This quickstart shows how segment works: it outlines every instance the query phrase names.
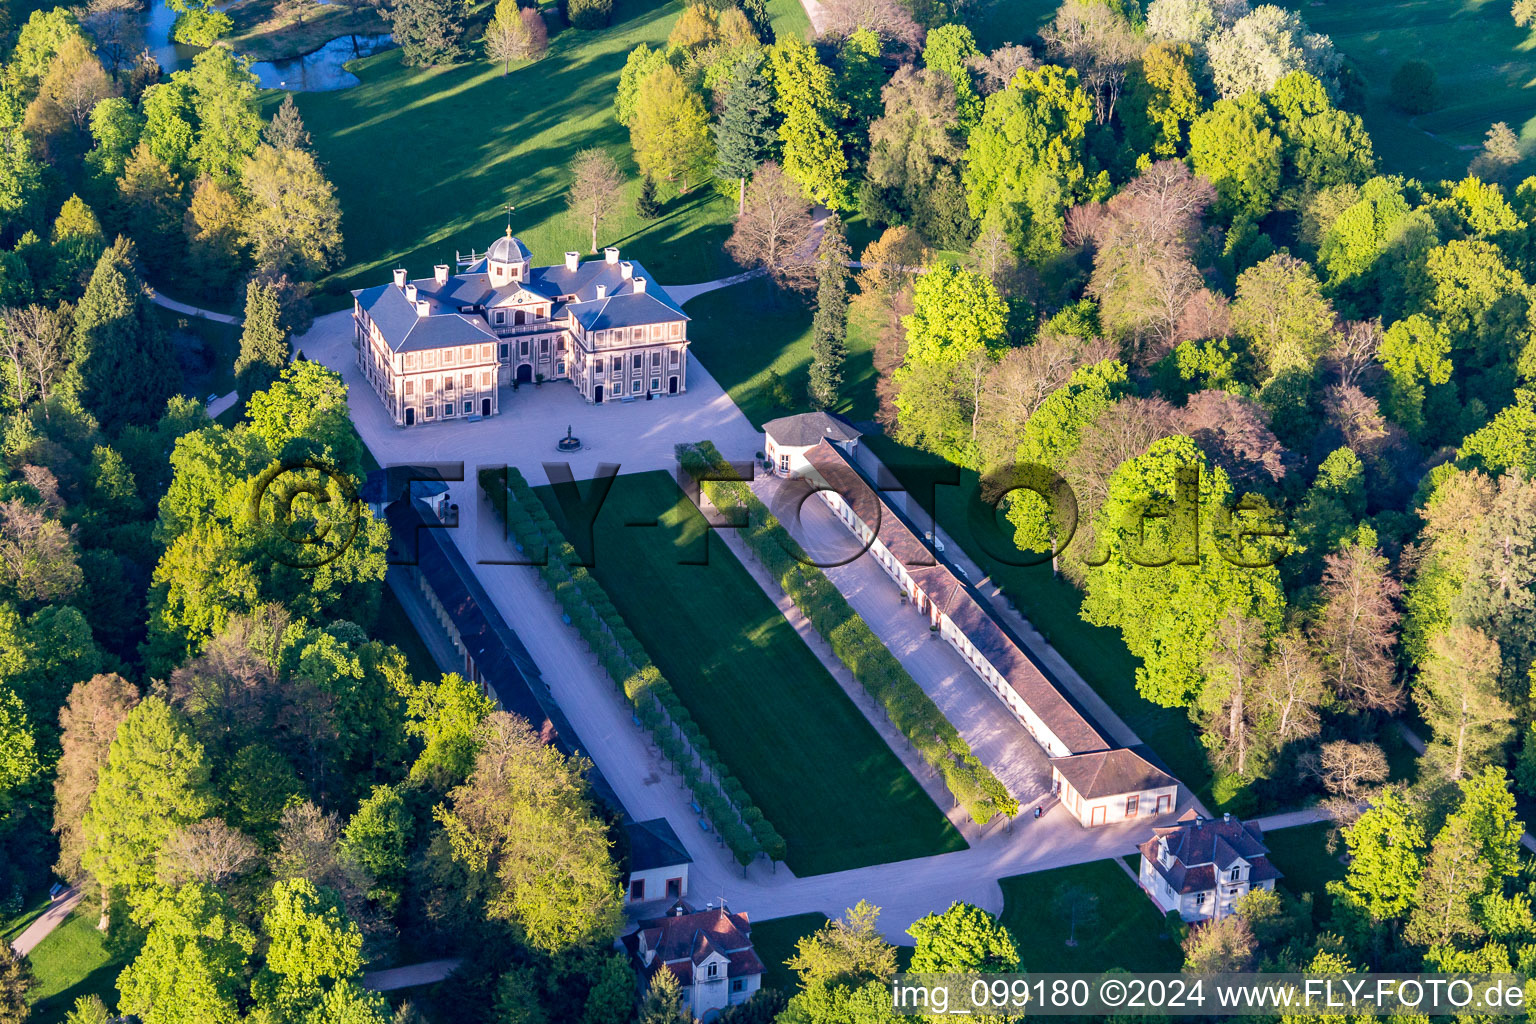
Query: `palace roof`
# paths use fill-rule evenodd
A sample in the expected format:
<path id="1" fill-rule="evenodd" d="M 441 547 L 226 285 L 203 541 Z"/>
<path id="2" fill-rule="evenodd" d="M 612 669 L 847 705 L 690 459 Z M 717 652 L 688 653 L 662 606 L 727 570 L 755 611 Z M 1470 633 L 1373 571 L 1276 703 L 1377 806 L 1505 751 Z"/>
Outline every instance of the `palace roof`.
<path id="1" fill-rule="evenodd" d="M 567 314 L 588 331 L 685 321 L 690 319 L 668 293 L 648 275 L 642 264 L 632 261 L 610 263 L 600 258 L 579 263 L 573 271 L 564 264 L 531 268 L 527 280 L 494 286 L 488 271 L 488 260 L 496 257 L 497 245 L 511 241 L 521 248 L 522 242 L 504 237 L 494 243 L 489 254 L 440 284 L 432 277 L 411 280 L 406 287 L 414 287 L 416 301 L 427 303 L 427 316 L 421 316 L 403 288 L 391 283 L 353 291 L 358 306 L 374 321 L 393 352 L 416 351 L 499 340 L 480 314 L 487 309 L 510 304 L 523 291 L 551 302 L 551 329 L 559 329 Z M 637 290 L 636 280 L 644 281 L 643 291 Z"/>

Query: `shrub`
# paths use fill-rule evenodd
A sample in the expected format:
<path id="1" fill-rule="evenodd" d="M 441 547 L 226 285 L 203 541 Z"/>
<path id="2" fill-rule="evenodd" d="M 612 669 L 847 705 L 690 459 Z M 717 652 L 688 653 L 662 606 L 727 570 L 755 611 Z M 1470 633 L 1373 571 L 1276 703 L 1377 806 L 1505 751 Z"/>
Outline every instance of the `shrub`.
<path id="1" fill-rule="evenodd" d="M 1423 114 L 1432 111 L 1438 104 L 1438 84 L 1436 72 L 1430 64 L 1421 60 L 1408 60 L 1399 66 L 1391 81 L 1391 102 L 1402 111 L 1411 114 Z"/>
<path id="2" fill-rule="evenodd" d="M 611 18 L 613 7 L 613 0 L 566 0 L 566 18 L 569 24 L 577 29 L 592 30 L 606 26 Z"/>

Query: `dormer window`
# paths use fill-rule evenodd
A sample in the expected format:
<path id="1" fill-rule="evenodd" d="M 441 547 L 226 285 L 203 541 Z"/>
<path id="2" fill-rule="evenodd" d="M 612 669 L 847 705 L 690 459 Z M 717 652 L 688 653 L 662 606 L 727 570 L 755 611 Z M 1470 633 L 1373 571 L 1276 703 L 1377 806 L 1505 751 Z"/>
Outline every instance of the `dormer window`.
<path id="1" fill-rule="evenodd" d="M 1234 866 L 1230 871 L 1229 876 L 1229 880 L 1234 881 L 1238 881 L 1241 876 L 1241 868 Z"/>
<path id="2" fill-rule="evenodd" d="M 710 978 L 714 978 L 718 976 L 718 968 L 719 966 L 717 962 L 710 962 L 707 967 L 707 976 Z"/>

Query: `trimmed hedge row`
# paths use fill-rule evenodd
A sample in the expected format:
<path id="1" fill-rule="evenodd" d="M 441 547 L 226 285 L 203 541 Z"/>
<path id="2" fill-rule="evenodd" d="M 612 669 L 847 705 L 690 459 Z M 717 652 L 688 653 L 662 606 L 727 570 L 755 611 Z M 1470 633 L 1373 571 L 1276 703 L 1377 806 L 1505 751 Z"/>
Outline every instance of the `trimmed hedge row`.
<path id="1" fill-rule="evenodd" d="M 545 562 L 536 567 L 564 613 L 634 709 L 635 717 L 650 731 L 662 756 L 673 765 L 738 862 L 744 866 L 762 852 L 776 862 L 785 859 L 786 842 L 762 814 L 739 781 L 726 769 L 679 697 L 650 658 L 643 645 L 622 620 L 602 586 L 585 567 L 571 565 L 576 553 L 518 469 L 481 470 L 479 483 L 528 560 Z"/>
<path id="2" fill-rule="evenodd" d="M 940 772 L 955 801 L 964 807 L 973 820 L 984 824 L 1000 813 L 1010 818 L 1018 812 L 1018 803 L 995 776 L 975 757 L 966 741 L 821 570 L 810 563 L 795 540 L 743 480 L 699 481 L 706 470 L 716 476 L 730 474 L 730 466 L 709 440 L 694 445 L 678 445 L 678 461 L 720 512 L 736 506 L 748 510 L 747 525 L 737 531 L 864 689 L 931 767 Z"/>

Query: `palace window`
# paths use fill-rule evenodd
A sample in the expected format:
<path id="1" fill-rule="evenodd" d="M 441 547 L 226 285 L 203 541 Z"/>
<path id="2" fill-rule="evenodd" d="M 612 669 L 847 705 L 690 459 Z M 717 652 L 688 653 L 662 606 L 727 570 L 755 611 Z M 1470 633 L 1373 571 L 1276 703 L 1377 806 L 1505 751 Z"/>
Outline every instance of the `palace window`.
<path id="1" fill-rule="evenodd" d="M 408 369 L 414 369 L 417 364 L 417 355 L 413 353 L 405 355 L 405 367 Z"/>
<path id="2" fill-rule="evenodd" d="M 505 361 L 508 359 L 509 351 L 509 346 L 504 343 L 499 345 L 499 356 L 500 360 Z"/>
<path id="3" fill-rule="evenodd" d="M 414 394 L 414 381 L 407 380 L 404 385 L 404 394 L 410 396 Z"/>
<path id="4" fill-rule="evenodd" d="M 505 310 L 496 310 L 494 316 L 494 321 L 497 325 L 501 325 L 505 324 Z"/>
<path id="5" fill-rule="evenodd" d="M 681 323 L 673 322 L 675 323 L 670 324 L 670 337 L 677 338 L 681 336 Z"/>
<path id="6" fill-rule="evenodd" d="M 549 354 L 549 340 L 547 337 L 540 340 L 540 349 L 541 355 L 548 356 Z"/>
<path id="7" fill-rule="evenodd" d="M 522 340 L 519 347 L 521 357 L 527 357 L 529 354 L 529 344 L 527 340 Z"/>
<path id="8" fill-rule="evenodd" d="M 566 363 L 562 360 L 557 362 L 556 367 L 556 373 L 562 375 L 566 372 Z"/>
<path id="9" fill-rule="evenodd" d="M 444 405 L 443 412 L 444 417 L 453 417 L 455 413 L 453 402 L 452 404 L 451 402 Z"/>
<path id="10" fill-rule="evenodd" d="M 423 354 L 423 366 L 436 366 L 436 353 L 429 351 Z"/>
<path id="11" fill-rule="evenodd" d="M 442 356 L 444 365 L 453 365 L 455 361 L 455 355 L 452 349 L 444 351 Z"/>
<path id="12" fill-rule="evenodd" d="M 465 415 L 468 415 L 472 413 L 473 405 L 471 401 L 464 401 L 462 410 Z"/>
<path id="13" fill-rule="evenodd" d="M 635 370 L 641 370 L 643 367 L 643 354 L 639 353 L 633 354 L 632 365 Z"/>
<path id="14" fill-rule="evenodd" d="M 489 387 L 491 384 L 491 372 L 483 372 L 481 375 L 482 380 L 481 381 L 483 387 Z"/>
<path id="15" fill-rule="evenodd" d="M 680 355 L 680 350 L 676 349 L 672 349 L 670 352 L 670 357 L 669 361 L 671 366 L 675 367 L 679 365 Z"/>
<path id="16" fill-rule="evenodd" d="M 1139 796 L 1128 796 L 1126 800 L 1125 816 L 1128 818 L 1136 816 L 1138 812 Z"/>
<path id="17" fill-rule="evenodd" d="M 430 420 L 434 418 L 435 406 L 431 404 L 424 406 L 425 418 Z"/>
<path id="18" fill-rule="evenodd" d="M 620 374 L 623 370 L 623 361 L 621 356 L 614 356 L 612 360 L 612 369 L 614 374 Z"/>
<path id="19" fill-rule="evenodd" d="M 651 353 L 651 365 L 653 369 L 661 367 L 661 353 L 658 349 Z"/>
<path id="20" fill-rule="evenodd" d="M 481 360 L 489 360 L 491 357 L 491 346 L 488 344 L 481 346 Z"/>
<path id="21" fill-rule="evenodd" d="M 473 361 L 474 355 L 474 348 L 466 346 L 462 352 L 462 359 L 467 362 Z"/>
<path id="22" fill-rule="evenodd" d="M 660 391 L 660 377 L 652 377 L 650 383 L 650 391 Z"/>
<path id="23" fill-rule="evenodd" d="M 454 390 L 454 379 L 451 375 L 444 377 L 443 386 L 443 390 L 446 392 L 450 392 Z"/>
<path id="24" fill-rule="evenodd" d="M 624 385 L 622 380 L 615 380 L 613 384 L 612 389 L 614 394 L 624 394 Z"/>
<path id="25" fill-rule="evenodd" d="M 463 377 L 463 387 L 468 390 L 473 388 L 473 373 L 466 373 Z"/>

